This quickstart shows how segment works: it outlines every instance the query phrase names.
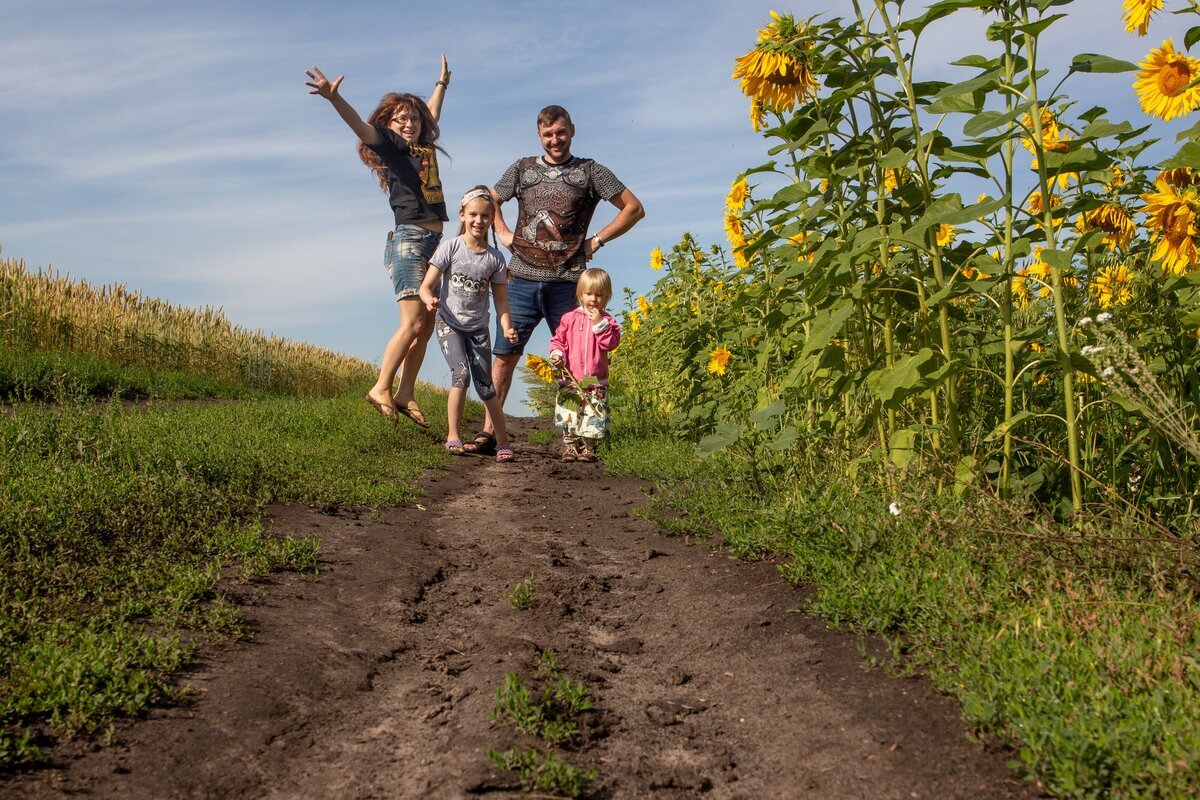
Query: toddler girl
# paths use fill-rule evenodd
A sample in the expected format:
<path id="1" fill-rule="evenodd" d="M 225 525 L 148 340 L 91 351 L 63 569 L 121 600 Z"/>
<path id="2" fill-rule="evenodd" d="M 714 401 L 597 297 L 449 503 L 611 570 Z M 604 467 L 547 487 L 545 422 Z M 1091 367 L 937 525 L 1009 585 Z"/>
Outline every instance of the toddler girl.
<path id="1" fill-rule="evenodd" d="M 564 431 L 562 461 L 595 462 L 596 443 L 607 434 L 609 419 L 607 399 L 608 353 L 616 349 L 620 341 L 620 328 L 614 317 L 604 310 L 612 295 L 611 278 L 603 269 L 589 268 L 583 272 L 577 284 L 576 295 L 579 306 L 564 315 L 550 343 L 550 362 L 565 369 L 576 384 L 572 388 L 569 381 L 560 381 L 559 399 L 555 411 L 555 425 Z M 581 391 L 578 412 L 563 402 L 565 390 L 575 391 L 577 386 Z"/>

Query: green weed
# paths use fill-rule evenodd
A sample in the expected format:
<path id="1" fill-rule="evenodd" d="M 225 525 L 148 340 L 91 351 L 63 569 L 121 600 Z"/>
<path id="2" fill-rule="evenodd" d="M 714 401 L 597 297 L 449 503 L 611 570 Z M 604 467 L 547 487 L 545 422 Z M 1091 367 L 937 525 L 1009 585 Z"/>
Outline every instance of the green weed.
<path id="1" fill-rule="evenodd" d="M 533 573 L 529 573 L 526 577 L 509 588 L 506 593 L 507 598 L 512 606 L 518 610 L 526 610 L 532 607 L 535 599 L 534 586 L 534 578 Z"/>
<path id="2" fill-rule="evenodd" d="M 543 755 L 533 748 L 523 750 L 515 747 L 504 751 L 489 749 L 488 756 L 499 771 L 516 771 L 526 791 L 544 792 L 556 796 L 577 797 L 584 792 L 597 775 L 596 769 L 582 769 L 559 759 L 551 749 Z"/>
<path id="3" fill-rule="evenodd" d="M 491 716 L 494 724 L 503 727 L 511 727 L 518 731 L 538 738 L 549 746 L 544 755 L 534 748 L 523 750 L 515 747 L 503 752 L 489 750 L 489 757 L 499 770 L 517 770 L 527 791 L 541 791 L 572 797 L 578 796 L 597 775 L 594 769 L 584 770 L 557 759 L 553 747 L 569 742 L 579 733 L 579 716 L 594 707 L 586 685 L 573 681 L 560 670 L 560 661 L 554 652 L 547 650 L 540 654 L 533 676 L 541 687 L 532 691 L 518 673 L 506 673 L 503 685 L 495 691 L 495 704 Z"/>

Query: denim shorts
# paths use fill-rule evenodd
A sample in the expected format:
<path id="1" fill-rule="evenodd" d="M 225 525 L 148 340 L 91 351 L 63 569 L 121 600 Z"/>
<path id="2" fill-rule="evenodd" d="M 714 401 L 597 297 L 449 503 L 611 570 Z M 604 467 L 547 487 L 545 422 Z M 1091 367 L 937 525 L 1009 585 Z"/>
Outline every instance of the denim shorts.
<path id="1" fill-rule="evenodd" d="M 397 300 L 418 296 L 420 287 L 425 277 L 429 262 L 441 239 L 441 234 L 417 225 L 401 224 L 388 234 L 384 257 L 384 264 L 392 281 Z"/>
<path id="2" fill-rule="evenodd" d="M 562 317 L 578 305 L 575 283 L 531 281 L 511 275 L 507 284 L 507 295 L 512 325 L 518 332 L 518 341 L 514 343 L 505 339 L 498 318 L 493 353 L 507 355 L 523 353 L 529 339 L 540 321 L 545 319 L 552 334 L 556 331 Z"/>

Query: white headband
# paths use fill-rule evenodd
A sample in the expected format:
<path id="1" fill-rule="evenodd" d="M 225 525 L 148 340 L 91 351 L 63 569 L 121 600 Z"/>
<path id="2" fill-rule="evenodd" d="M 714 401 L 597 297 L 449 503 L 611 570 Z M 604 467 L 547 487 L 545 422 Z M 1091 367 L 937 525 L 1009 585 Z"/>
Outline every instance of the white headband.
<path id="1" fill-rule="evenodd" d="M 460 201 L 460 207 L 465 207 L 466 204 L 472 200 L 481 197 L 485 197 L 491 200 L 491 194 L 489 190 L 485 189 L 473 189 L 464 194 Z"/>

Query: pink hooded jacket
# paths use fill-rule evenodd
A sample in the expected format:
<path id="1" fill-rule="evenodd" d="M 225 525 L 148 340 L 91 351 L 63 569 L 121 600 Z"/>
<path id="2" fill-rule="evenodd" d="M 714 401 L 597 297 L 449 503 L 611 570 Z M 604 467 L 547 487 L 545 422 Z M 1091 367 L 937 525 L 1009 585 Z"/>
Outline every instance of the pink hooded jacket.
<path id="1" fill-rule="evenodd" d="M 550 355 L 561 354 L 569 371 L 577 380 L 587 376 L 593 376 L 603 381 L 608 378 L 608 362 L 607 353 L 616 349 L 620 342 L 620 328 L 614 317 L 604 311 L 600 321 L 593 325 L 582 308 L 577 307 L 563 316 L 550 344 Z"/>

